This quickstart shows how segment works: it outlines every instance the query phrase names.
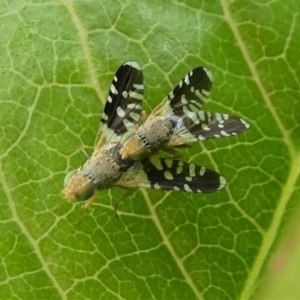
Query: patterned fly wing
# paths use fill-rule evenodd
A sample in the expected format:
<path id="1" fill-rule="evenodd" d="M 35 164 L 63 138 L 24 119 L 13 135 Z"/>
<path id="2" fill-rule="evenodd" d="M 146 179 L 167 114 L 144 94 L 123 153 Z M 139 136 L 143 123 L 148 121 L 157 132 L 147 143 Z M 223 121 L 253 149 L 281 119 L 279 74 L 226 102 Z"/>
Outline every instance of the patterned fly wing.
<path id="1" fill-rule="evenodd" d="M 121 66 L 117 71 L 113 79 L 106 104 L 105 103 L 104 112 L 101 121 L 103 124 L 107 124 L 107 127 L 111 129 L 119 135 L 125 133 L 126 131 L 134 129 L 135 124 L 139 121 L 142 108 L 142 104 L 144 88 L 143 81 L 143 75 L 139 65 L 134 61 L 128 61 Z"/>
<path id="2" fill-rule="evenodd" d="M 185 115 L 181 118 L 178 118 L 174 124 L 174 130 L 167 144 L 168 147 L 175 147 L 179 145 L 186 144 L 197 141 L 201 141 L 206 139 L 224 137 L 236 135 L 241 133 L 248 129 L 250 125 L 242 119 L 237 117 L 226 114 L 206 112 L 207 111 L 200 111 L 198 112 L 190 112 Z"/>
<path id="3" fill-rule="evenodd" d="M 160 114 L 171 121 L 172 125 L 172 133 L 169 140 L 165 146 L 168 147 L 174 147 L 178 146 L 199 140 L 203 140 L 211 138 L 215 138 L 240 134 L 250 127 L 244 120 L 236 117 L 225 114 L 208 112 L 201 110 L 203 105 L 207 100 L 210 91 L 212 87 L 213 77 L 211 72 L 207 69 L 203 67 L 197 67 L 185 76 L 163 102 L 163 106 L 160 110 Z M 153 118 L 151 113 L 149 119 Z M 153 114 L 155 115 L 156 108 Z"/>
<path id="4" fill-rule="evenodd" d="M 200 193 L 205 193 L 214 192 L 223 188 L 226 186 L 226 180 L 216 172 L 201 166 L 190 163 L 186 163 L 180 160 L 166 159 L 155 157 L 153 156 L 140 161 L 135 161 L 133 166 L 116 182 L 116 185 L 129 188 L 136 187 L 151 188 L 156 189 L 171 190 Z"/>
<path id="5" fill-rule="evenodd" d="M 210 91 L 212 87 L 213 77 L 211 72 L 207 69 L 203 67 L 197 67 L 188 73 L 177 85 L 168 95 L 162 102 L 162 103 L 155 108 L 149 117 L 150 120 L 154 117 L 159 116 L 169 117 L 170 116 L 182 116 L 189 112 L 196 112 L 202 109 L 203 104 L 207 101 Z"/>
<path id="6" fill-rule="evenodd" d="M 141 69 L 137 62 L 133 61 L 128 61 L 119 67 L 119 68 L 115 74 L 112 82 L 102 116 L 97 138 L 95 142 L 95 152 L 103 145 L 107 142 L 106 149 L 112 147 L 118 142 L 121 135 L 128 131 L 133 131 L 135 128 L 135 124 L 139 122 L 142 108 L 143 92 L 144 94 L 143 75 Z"/>

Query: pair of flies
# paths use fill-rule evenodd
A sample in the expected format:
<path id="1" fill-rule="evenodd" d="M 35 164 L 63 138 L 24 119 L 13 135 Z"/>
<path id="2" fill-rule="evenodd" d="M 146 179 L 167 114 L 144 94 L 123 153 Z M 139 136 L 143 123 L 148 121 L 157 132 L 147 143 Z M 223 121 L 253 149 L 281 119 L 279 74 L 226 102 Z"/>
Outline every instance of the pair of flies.
<path id="1" fill-rule="evenodd" d="M 173 158 L 181 156 L 177 148 L 186 147 L 192 142 L 208 139 L 236 135 L 248 129 L 249 125 L 242 119 L 225 114 L 203 111 L 202 106 L 207 101 L 212 85 L 212 73 L 204 67 L 198 67 L 189 72 L 167 96 L 153 111 L 148 118 L 142 111 L 143 91 L 144 93 L 143 76 L 140 66 L 134 61 L 128 61 L 119 67 L 113 79 L 101 119 L 99 131 L 95 142 L 93 154 L 79 169 L 72 171 L 65 177 L 63 194 L 67 200 L 74 202 L 87 200 L 86 206 L 92 203 L 97 196 L 98 191 L 116 186 L 130 189 L 131 188 L 138 187 L 201 193 L 213 192 L 222 189 L 226 184 L 226 180 L 216 172 L 199 165 Z M 161 158 L 156 155 L 161 150 L 172 154 L 172 158 Z"/>

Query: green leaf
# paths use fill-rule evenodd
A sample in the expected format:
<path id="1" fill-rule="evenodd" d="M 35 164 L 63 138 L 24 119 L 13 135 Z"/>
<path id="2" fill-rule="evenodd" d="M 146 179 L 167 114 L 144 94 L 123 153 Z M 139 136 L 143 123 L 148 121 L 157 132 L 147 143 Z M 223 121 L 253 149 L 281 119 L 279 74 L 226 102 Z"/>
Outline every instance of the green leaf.
<path id="1" fill-rule="evenodd" d="M 300 131 L 299 74 L 300 6 L 298 0 L 250 1 L 246 0 L 232 1 L 187 0 L 177 1 L 45 1 L 14 0 L 1 4 L 0 87 L 1 110 L 0 127 L 1 232 L 0 299 L 246 299 L 253 297 L 266 271 L 269 260 L 299 201 Z M 113 205 L 125 192 L 117 188 L 100 192 L 97 201 L 90 209 L 80 210 L 81 204 L 73 205 L 62 200 L 61 191 L 65 174 L 83 163 L 85 159 L 79 147 L 84 144 L 91 154 L 101 113 L 113 74 L 122 63 L 131 59 L 138 61 L 143 69 L 146 87 L 144 108 L 149 113 L 167 94 L 188 71 L 202 64 L 212 71 L 215 80 L 210 100 L 204 110 L 227 113 L 241 117 L 251 124 L 250 130 L 238 136 L 196 143 L 191 149 L 183 152 L 183 159 L 216 170 L 227 179 L 228 185 L 224 190 L 207 195 L 137 189 L 119 205 L 119 221 L 114 216 Z"/>

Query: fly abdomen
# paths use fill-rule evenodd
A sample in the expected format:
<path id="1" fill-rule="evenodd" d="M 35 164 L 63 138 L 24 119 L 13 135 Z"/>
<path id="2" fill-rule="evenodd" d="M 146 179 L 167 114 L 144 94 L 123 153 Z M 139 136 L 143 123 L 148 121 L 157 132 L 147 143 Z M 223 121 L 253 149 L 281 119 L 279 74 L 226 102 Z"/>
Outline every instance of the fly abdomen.
<path id="1" fill-rule="evenodd" d="M 169 140 L 172 130 L 172 125 L 171 121 L 166 118 L 162 117 L 157 117 L 152 120 L 151 120 L 144 124 L 140 127 L 137 134 L 139 135 L 144 143 L 146 148 L 148 148 L 150 153 L 159 149 L 163 147 Z"/>

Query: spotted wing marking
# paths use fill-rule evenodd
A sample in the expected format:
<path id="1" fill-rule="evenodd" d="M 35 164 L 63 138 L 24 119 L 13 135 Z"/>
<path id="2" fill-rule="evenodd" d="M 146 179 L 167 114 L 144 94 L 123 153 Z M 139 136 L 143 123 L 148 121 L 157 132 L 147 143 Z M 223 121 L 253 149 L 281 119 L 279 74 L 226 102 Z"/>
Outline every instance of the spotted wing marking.
<path id="1" fill-rule="evenodd" d="M 226 114 L 206 112 L 207 111 L 199 111 L 197 112 L 187 112 L 182 118 L 178 118 L 174 126 L 174 130 L 173 134 L 170 139 L 168 146 L 175 146 L 179 144 L 185 144 L 196 141 L 201 141 L 206 139 L 213 138 L 225 137 L 239 134 L 247 130 L 250 126 L 247 122 L 242 119 Z"/>
<path id="2" fill-rule="evenodd" d="M 135 127 L 135 124 L 139 122 L 142 109 L 142 104 L 144 88 L 143 81 L 143 75 L 140 67 L 136 61 L 128 61 L 119 67 L 113 78 L 113 79 L 101 119 L 101 123 L 95 145 L 96 150 L 102 145 L 109 142 L 115 145 L 118 141 L 121 135 L 128 131 L 133 131 Z"/>
<path id="3" fill-rule="evenodd" d="M 135 161 L 133 166 L 124 176 L 118 184 L 125 187 L 140 187 L 167 190 L 173 190 L 200 193 L 207 193 L 219 190 L 226 186 L 226 179 L 214 171 L 192 163 L 186 163 L 180 160 L 165 159 L 152 156 L 140 161 Z"/>
<path id="4" fill-rule="evenodd" d="M 168 116 L 176 115 L 177 116 L 182 116 L 188 112 L 196 112 L 200 110 L 205 102 L 206 102 L 212 87 L 213 77 L 211 72 L 207 69 L 203 67 L 197 67 L 188 73 L 177 85 L 168 95 L 158 107 L 152 113 L 149 118 L 152 118 L 159 115 Z"/>

